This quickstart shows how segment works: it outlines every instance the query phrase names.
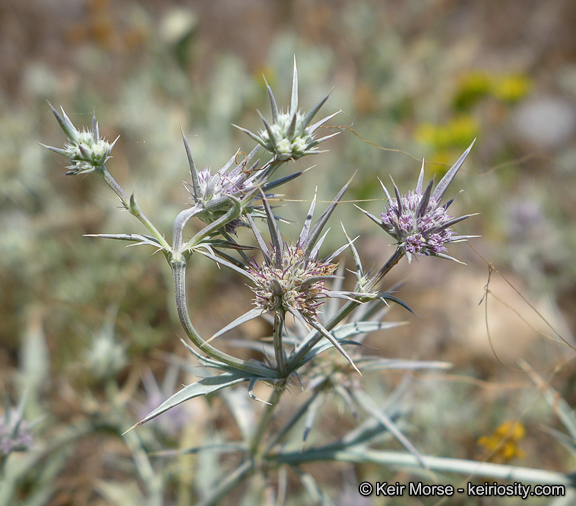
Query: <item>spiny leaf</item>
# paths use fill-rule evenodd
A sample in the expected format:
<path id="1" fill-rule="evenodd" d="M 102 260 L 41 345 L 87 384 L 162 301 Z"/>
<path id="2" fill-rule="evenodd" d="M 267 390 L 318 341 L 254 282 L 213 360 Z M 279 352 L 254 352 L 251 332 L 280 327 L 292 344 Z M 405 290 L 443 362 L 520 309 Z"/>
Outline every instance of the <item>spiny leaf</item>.
<path id="1" fill-rule="evenodd" d="M 242 374 L 226 373 L 221 375 L 205 378 L 192 384 L 188 385 L 165 401 L 158 407 L 124 433 L 125 433 L 149 421 L 172 408 L 186 401 L 196 397 L 209 394 L 236 384 L 251 380 L 253 376 Z"/>

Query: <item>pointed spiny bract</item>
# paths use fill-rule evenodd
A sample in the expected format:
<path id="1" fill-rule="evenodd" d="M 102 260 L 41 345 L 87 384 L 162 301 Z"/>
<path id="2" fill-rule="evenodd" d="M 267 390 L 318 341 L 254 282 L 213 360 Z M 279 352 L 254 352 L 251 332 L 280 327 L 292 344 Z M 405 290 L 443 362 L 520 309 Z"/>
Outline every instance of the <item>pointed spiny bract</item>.
<path id="1" fill-rule="evenodd" d="M 452 181 L 463 164 L 475 143 L 475 138 L 470 145 L 453 166 L 451 167 L 438 184 L 432 196 L 432 197 L 438 201 L 441 200 L 445 192 Z"/>
<path id="2" fill-rule="evenodd" d="M 366 215 L 376 222 L 389 234 L 397 240 L 397 244 L 404 250 L 410 260 L 412 255 L 436 256 L 453 260 L 453 258 L 445 254 L 447 244 L 464 241 L 473 236 L 458 236 L 450 227 L 471 216 L 467 215 L 457 218 L 450 216 L 447 210 L 452 201 L 441 205 L 441 199 L 469 153 L 474 143 L 470 146 L 444 176 L 432 193 L 433 181 L 431 181 L 423 191 L 424 164 L 422 167 L 415 190 L 405 195 L 401 195 L 396 185 L 393 184 L 395 198 L 391 197 L 386 188 L 382 185 L 388 200 L 388 205 L 379 220 L 365 211 Z"/>
<path id="3" fill-rule="evenodd" d="M 278 116 L 278 107 L 273 94 L 272 90 L 267 81 L 265 77 L 266 76 L 263 76 L 266 86 L 271 104 L 272 120 L 274 124 L 277 120 Z"/>
<path id="4" fill-rule="evenodd" d="M 309 233 L 307 241 L 304 246 L 306 254 L 309 255 L 316 244 L 324 227 L 350 184 L 355 175 L 355 173 L 338 193 L 328 207 L 320 217 Z"/>
<path id="5" fill-rule="evenodd" d="M 298 242 L 300 245 L 304 245 L 308 239 L 311 227 L 311 224 L 316 204 L 317 194 L 317 186 L 314 195 L 310 207 L 303 225 L 302 230 L 299 236 Z"/>
<path id="6" fill-rule="evenodd" d="M 293 72 L 292 89 L 291 99 L 290 114 L 295 115 L 298 110 L 298 78 L 296 60 L 295 55 L 294 58 Z"/>
<path id="7" fill-rule="evenodd" d="M 189 170 L 191 175 L 193 196 L 194 197 L 201 194 L 201 191 L 199 183 L 198 173 L 195 164 L 190 146 L 184 134 L 183 130 L 181 130 L 186 153 L 189 165 Z"/>

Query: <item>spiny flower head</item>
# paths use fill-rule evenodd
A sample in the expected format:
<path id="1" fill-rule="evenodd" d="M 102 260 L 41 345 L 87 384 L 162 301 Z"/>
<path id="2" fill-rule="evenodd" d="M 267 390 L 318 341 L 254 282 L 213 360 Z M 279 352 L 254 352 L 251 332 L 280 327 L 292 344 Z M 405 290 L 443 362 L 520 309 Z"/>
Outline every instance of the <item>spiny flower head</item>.
<path id="1" fill-rule="evenodd" d="M 235 126 L 247 134 L 272 154 L 277 161 L 295 160 L 306 155 L 322 153 L 315 148 L 322 142 L 338 134 L 337 133 L 329 135 L 319 139 L 315 139 L 315 133 L 318 128 L 335 116 L 338 112 L 326 117 L 310 126 L 312 120 L 329 96 L 327 94 L 318 104 L 305 114 L 298 109 L 298 81 L 296 64 L 294 60 L 294 67 L 290 110 L 286 112 L 279 111 L 274 95 L 270 87 L 266 82 L 272 110 L 272 123 L 270 123 L 260 114 L 265 128 L 255 134 L 241 127 Z"/>
<path id="2" fill-rule="evenodd" d="M 238 151 L 220 170 L 212 174 L 209 167 L 197 172 L 186 138 L 184 141 L 188 155 L 192 180 L 192 185 L 188 187 L 195 203 L 205 208 L 216 207 L 223 202 L 227 201 L 229 196 L 234 196 L 241 198 L 255 188 L 255 180 L 252 176 L 258 165 L 258 160 L 248 169 L 247 165 L 252 159 L 259 148 L 259 146 L 247 155 Z M 239 164 L 239 156 L 242 160 Z"/>
<path id="3" fill-rule="evenodd" d="M 299 237 L 295 245 L 288 245 L 282 239 L 274 216 L 267 200 L 263 198 L 271 240 L 270 246 L 266 244 L 251 218 L 249 220 L 260 249 L 263 253 L 264 261 L 260 266 L 254 262 L 248 267 L 248 273 L 252 281 L 256 307 L 264 312 L 279 311 L 288 312 L 310 324 L 318 318 L 318 308 L 326 297 L 333 296 L 334 292 L 323 285 L 332 276 L 338 265 L 332 262 L 348 245 L 343 246 L 323 260 L 319 260 L 319 250 L 326 234 L 321 236 L 322 230 L 348 185 L 348 183 L 338 194 L 317 222 L 312 227 L 312 219 L 316 202 L 314 197 Z"/>
<path id="4" fill-rule="evenodd" d="M 249 280 L 255 296 L 256 307 L 238 318 L 212 336 L 211 340 L 254 318 L 261 316 L 264 312 L 272 312 L 283 321 L 286 314 L 290 313 L 300 322 L 313 328 L 329 340 L 344 357 L 355 367 L 351 359 L 335 337 L 325 328 L 319 318 L 318 309 L 327 298 L 353 299 L 363 294 L 329 289 L 324 282 L 332 277 L 338 265 L 332 261 L 350 245 L 344 245 L 326 258 L 319 260 L 319 251 L 326 234 L 321 235 L 324 227 L 348 186 L 349 181 L 340 191 L 315 224 L 311 225 L 316 202 L 314 198 L 297 242 L 292 247 L 283 241 L 274 216 L 267 199 L 261 194 L 271 238 L 271 244 L 267 245 L 250 215 L 246 215 L 264 258 L 260 266 L 253 260 L 250 265 L 243 267 L 216 256 L 209 252 L 201 252 L 216 261 L 231 268 Z"/>
<path id="5" fill-rule="evenodd" d="M 270 312 L 280 310 L 287 312 L 295 311 L 303 316 L 305 320 L 318 317 L 317 309 L 323 304 L 323 299 L 327 297 L 328 289 L 324 286 L 325 280 L 333 274 L 337 267 L 336 263 L 323 262 L 315 258 L 306 257 L 302 246 L 299 241 L 296 245 L 292 246 L 285 244 L 277 265 L 276 260 L 276 255 L 273 255 L 270 262 L 265 262 L 261 267 L 254 263 L 249 269 L 254 281 L 255 305 L 264 312 Z"/>
<path id="6" fill-rule="evenodd" d="M 191 149 L 185 137 L 184 142 L 188 158 L 192 184 L 187 186 L 198 212 L 197 216 L 206 223 L 212 223 L 226 213 L 231 207 L 230 197 L 234 197 L 240 200 L 257 195 L 259 188 L 265 191 L 276 187 L 299 176 L 300 172 L 272 181 L 268 181 L 270 173 L 267 166 L 258 168 L 259 160 L 252 161 L 260 146 L 256 146 L 248 155 L 239 151 L 220 169 L 214 173 L 208 168 L 198 171 L 192 156 Z M 238 226 L 242 224 L 242 219 L 236 219 L 229 223 L 225 227 L 228 232 L 234 232 Z M 249 205 L 245 211 L 249 213 L 253 212 L 257 207 Z"/>
<path id="7" fill-rule="evenodd" d="M 452 217 L 447 211 L 453 200 L 441 205 L 442 197 L 472 148 L 473 143 L 449 170 L 432 193 L 433 179 L 423 191 L 424 163 L 422 167 L 415 191 L 411 191 L 402 196 L 394 183 L 395 198 L 391 197 L 385 186 L 381 184 L 389 203 L 379 219 L 362 209 L 362 211 L 388 233 L 397 240 L 397 244 L 406 254 L 409 260 L 415 255 L 434 256 L 456 260 L 445 254 L 447 244 L 464 241 L 474 236 L 464 236 L 458 235 L 450 228 L 455 224 L 471 216 L 467 215 L 457 218 Z"/>
<path id="8" fill-rule="evenodd" d="M 44 146 L 49 149 L 68 158 L 72 162 L 66 175 L 75 175 L 81 173 L 88 173 L 103 167 L 110 157 L 112 149 L 117 139 L 111 144 L 104 139 L 100 138 L 98 124 L 95 116 L 93 116 L 92 127 L 91 131 L 83 129 L 78 131 L 62 108 L 62 115 L 50 104 L 53 112 L 62 129 L 68 137 L 68 142 L 64 145 L 64 149 L 57 148 L 49 146 Z"/>

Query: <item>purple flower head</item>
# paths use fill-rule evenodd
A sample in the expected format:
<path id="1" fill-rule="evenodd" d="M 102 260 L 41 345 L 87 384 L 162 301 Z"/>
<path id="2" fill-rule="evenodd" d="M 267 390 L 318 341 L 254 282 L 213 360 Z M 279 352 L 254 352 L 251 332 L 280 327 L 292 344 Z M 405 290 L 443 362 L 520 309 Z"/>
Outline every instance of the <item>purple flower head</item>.
<path id="1" fill-rule="evenodd" d="M 364 294 L 331 289 L 325 284 L 328 279 L 332 279 L 338 264 L 333 260 L 350 245 L 348 243 L 323 259 L 319 259 L 319 250 L 327 233 L 322 234 L 323 229 L 348 186 L 349 181 L 340 191 L 315 224 L 311 224 L 316 203 L 314 199 L 297 242 L 293 245 L 289 245 L 282 239 L 277 223 L 267 199 L 261 195 L 267 219 L 271 242 L 267 245 L 249 213 L 246 217 L 253 231 L 263 256 L 261 264 L 253 261 L 248 265 L 240 266 L 207 252 L 201 253 L 233 269 L 247 279 L 255 296 L 255 308 L 241 316 L 212 336 L 209 341 L 252 319 L 260 316 L 265 313 L 274 313 L 275 317 L 283 321 L 288 312 L 303 324 L 316 330 L 329 340 L 346 359 L 355 367 L 352 360 L 334 336 L 324 327 L 318 309 L 328 298 L 353 299 Z"/>
<path id="2" fill-rule="evenodd" d="M 241 199 L 249 193 L 255 191 L 255 184 L 254 177 L 250 177 L 251 171 L 245 168 L 246 163 L 250 161 L 257 150 L 246 156 L 242 163 L 237 163 L 238 154 L 234 157 L 221 169 L 213 174 L 210 169 L 206 167 L 202 170 L 197 172 L 196 186 L 191 187 L 190 192 L 196 204 L 204 208 L 201 218 L 208 223 L 217 219 L 228 210 L 229 202 L 228 197 L 233 196 Z M 226 232 L 233 233 L 242 222 L 239 218 L 226 225 Z M 258 161 L 250 169 L 255 171 Z"/>
<path id="3" fill-rule="evenodd" d="M 332 278 L 337 266 L 333 261 L 345 247 L 340 249 L 323 260 L 319 260 L 319 250 L 325 236 L 321 235 L 322 230 L 348 185 L 346 185 L 314 226 L 311 226 L 315 205 L 314 199 L 299 237 L 295 245 L 290 245 L 283 241 L 277 226 L 276 220 L 266 199 L 264 202 L 271 239 L 271 244 L 267 245 L 250 217 L 250 222 L 264 258 L 261 266 L 254 262 L 248 267 L 248 273 L 252 281 L 252 289 L 255 295 L 255 306 L 263 312 L 278 312 L 291 313 L 309 323 L 318 319 L 318 309 L 332 292 L 325 285 L 326 280 Z"/>
<path id="4" fill-rule="evenodd" d="M 185 146 L 188 156 L 193 185 L 187 185 L 195 205 L 200 211 L 198 215 L 205 223 L 211 223 L 227 212 L 230 206 L 229 196 L 240 199 L 257 190 L 257 184 L 254 173 L 258 164 L 258 160 L 253 164 L 252 160 L 258 148 L 254 149 L 251 153 L 242 157 L 243 153 L 238 153 L 234 156 L 219 170 L 213 174 L 209 168 L 197 171 L 188 143 L 184 137 Z M 227 232 L 233 232 L 241 224 L 241 220 L 237 219 L 227 225 Z M 243 158 L 240 162 L 239 157 Z M 250 167 L 246 166 L 251 163 Z"/>
<path id="5" fill-rule="evenodd" d="M 213 174 L 209 168 L 197 170 L 188 141 L 184 138 L 184 143 L 188 158 L 192 184 L 185 183 L 193 199 L 198 218 L 208 224 L 214 222 L 228 212 L 231 206 L 230 196 L 240 200 L 248 199 L 249 204 L 245 208 L 243 214 L 254 214 L 258 216 L 263 216 L 261 207 L 253 205 L 251 201 L 256 198 L 260 189 L 267 191 L 283 184 L 301 175 L 301 171 L 273 181 L 269 181 L 271 173 L 268 165 L 258 168 L 259 160 L 253 160 L 261 146 L 257 146 L 248 154 L 239 151 L 220 169 Z M 226 224 L 225 229 L 228 233 L 234 233 L 237 227 L 245 223 L 242 216 Z"/>
<path id="6" fill-rule="evenodd" d="M 442 197 L 472 148 L 473 142 L 445 175 L 432 192 L 433 180 L 423 190 L 424 164 L 423 162 L 416 189 L 402 196 L 394 183 L 395 197 L 391 197 L 385 186 L 381 183 L 388 201 L 385 211 L 381 213 L 380 219 L 363 210 L 362 211 L 390 235 L 397 240 L 398 247 L 404 251 L 410 262 L 412 255 L 435 256 L 455 260 L 454 258 L 445 254 L 447 244 L 465 241 L 474 236 L 467 236 L 457 235 L 451 227 L 455 224 L 471 216 L 467 215 L 455 218 L 449 214 L 448 209 L 453 200 L 449 201 L 445 204 L 441 204 Z"/>
<path id="7" fill-rule="evenodd" d="M 327 296 L 328 288 L 324 286 L 325 280 L 333 274 L 337 267 L 337 263 L 323 262 L 315 258 L 306 257 L 302 245 L 299 241 L 296 245 L 292 246 L 285 244 L 276 264 L 276 252 L 270 257 L 270 261 L 265 261 L 261 267 L 255 263 L 250 266 L 249 271 L 253 278 L 253 285 L 252 289 L 255 295 L 254 304 L 264 312 L 271 312 L 279 310 L 299 313 L 307 320 L 318 318 L 318 310 Z"/>

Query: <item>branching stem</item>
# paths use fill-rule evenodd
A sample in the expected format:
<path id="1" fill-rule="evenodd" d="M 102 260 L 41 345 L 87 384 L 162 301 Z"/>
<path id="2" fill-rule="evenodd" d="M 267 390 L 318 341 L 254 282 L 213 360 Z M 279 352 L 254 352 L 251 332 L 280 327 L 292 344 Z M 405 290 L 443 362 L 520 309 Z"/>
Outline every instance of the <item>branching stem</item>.
<path id="1" fill-rule="evenodd" d="M 164 250 L 170 251 L 171 247 L 163 236 L 143 213 L 133 197 L 129 198 L 110 173 L 105 166 L 102 166 L 96 171 L 101 175 L 108 186 L 116 193 L 125 209 L 129 211 L 134 216 L 147 228 L 158 241 Z"/>
<path id="2" fill-rule="evenodd" d="M 172 270 L 174 279 L 176 303 L 178 314 L 182 325 L 187 335 L 197 348 L 206 353 L 212 358 L 237 369 L 264 378 L 273 378 L 277 377 L 276 371 L 265 366 L 254 363 L 248 362 L 225 353 L 215 348 L 206 342 L 199 334 L 193 325 L 190 318 L 187 307 L 186 288 L 186 262 L 172 262 Z"/>

